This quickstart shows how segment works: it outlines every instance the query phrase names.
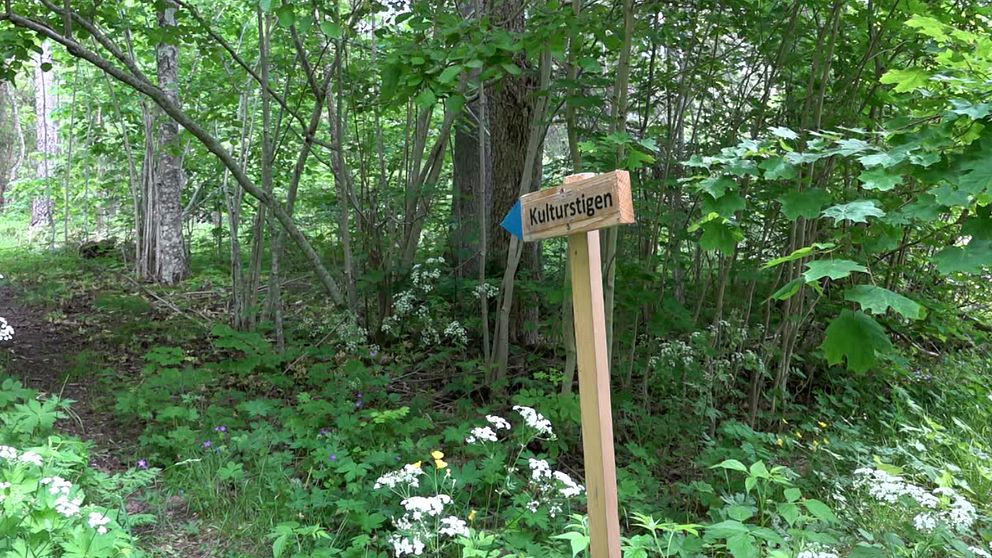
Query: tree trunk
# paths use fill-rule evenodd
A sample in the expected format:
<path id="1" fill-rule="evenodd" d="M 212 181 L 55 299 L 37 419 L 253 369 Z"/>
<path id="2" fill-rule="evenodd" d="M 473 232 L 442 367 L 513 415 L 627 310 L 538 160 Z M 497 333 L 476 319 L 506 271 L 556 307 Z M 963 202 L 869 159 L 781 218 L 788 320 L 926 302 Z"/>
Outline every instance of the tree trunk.
<path id="1" fill-rule="evenodd" d="M 54 178 L 56 159 L 58 151 L 58 130 L 53 115 L 56 104 L 54 69 L 52 63 L 51 46 L 46 40 L 41 43 L 41 53 L 35 56 L 35 76 L 36 142 L 39 155 L 37 167 L 37 178 L 44 182 L 46 195 L 35 198 L 32 202 L 31 234 L 47 228 L 54 232 L 54 220 L 53 215 L 54 203 L 51 197 L 51 182 Z"/>
<path id="2" fill-rule="evenodd" d="M 487 255 L 489 267 L 500 269 L 507 262 L 510 234 L 499 225 L 504 217 L 516 202 L 521 193 L 519 187 L 525 170 L 533 172 L 528 182 L 530 191 L 540 189 L 542 170 L 540 154 L 531 169 L 526 168 L 526 157 L 535 107 L 534 78 L 525 73 L 519 77 L 505 76 L 489 90 L 487 106 L 489 130 L 489 150 L 492 162 L 489 214 L 492 218 L 489 224 Z M 535 345 L 538 340 L 537 329 L 524 327 L 528 323 L 536 323 L 539 318 L 539 301 L 532 295 L 524 299 L 515 300 L 508 335 L 511 340 L 526 345 Z M 523 0 L 490 0 L 487 13 L 492 20 L 511 33 L 521 33 L 524 29 L 526 12 Z M 540 242 L 523 244 L 519 270 L 521 278 L 535 280 L 539 278 Z M 543 153 L 543 141 L 537 152 Z"/>
<path id="3" fill-rule="evenodd" d="M 157 205 L 154 214 L 146 216 L 156 222 L 155 280 L 165 284 L 176 284 L 187 276 L 189 272 L 182 227 L 182 190 L 184 182 L 181 148 L 178 140 L 179 126 L 172 118 L 163 117 L 158 127 L 158 146 L 154 184 Z M 179 48 L 167 39 L 156 47 L 157 69 L 160 88 L 172 103 L 179 105 L 178 84 L 178 68 Z M 158 15 L 158 24 L 165 33 L 176 27 L 176 5 L 172 0 L 167 0 Z"/>

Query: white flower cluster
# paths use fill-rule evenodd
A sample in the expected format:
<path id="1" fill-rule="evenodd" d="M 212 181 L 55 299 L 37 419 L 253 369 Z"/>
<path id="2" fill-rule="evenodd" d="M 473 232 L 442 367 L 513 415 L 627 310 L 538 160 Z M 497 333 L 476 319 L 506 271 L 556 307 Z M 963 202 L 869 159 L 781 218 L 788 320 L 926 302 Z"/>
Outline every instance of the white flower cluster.
<path id="1" fill-rule="evenodd" d="M 411 274 L 411 280 L 414 286 L 423 292 L 427 293 L 433 290 L 435 282 L 440 278 L 441 272 L 439 265 L 443 263 L 443 258 L 431 258 L 426 261 L 424 266 L 418 264 L 413 267 Z M 426 268 L 425 266 L 431 266 Z"/>
<path id="2" fill-rule="evenodd" d="M 513 410 L 519 413 L 523 418 L 527 426 L 537 431 L 539 436 L 546 436 L 550 439 L 555 439 L 555 435 L 553 432 L 550 421 L 534 409 L 530 407 L 518 405 L 513 407 Z"/>
<path id="3" fill-rule="evenodd" d="M 88 519 L 88 525 L 100 534 L 106 534 L 108 530 L 105 525 L 109 524 L 110 520 L 106 515 L 96 512 L 90 512 Z"/>
<path id="4" fill-rule="evenodd" d="M 869 494 L 878 501 L 894 504 L 902 497 L 907 497 L 928 510 L 917 514 L 913 520 L 914 527 L 921 532 L 931 532 L 942 522 L 957 531 L 962 532 L 970 530 L 977 519 L 977 512 L 973 504 L 951 487 L 939 487 L 931 491 L 907 481 L 901 477 L 878 469 L 860 468 L 854 472 L 856 478 L 855 487 L 867 487 Z"/>
<path id="5" fill-rule="evenodd" d="M 468 334 L 464 327 L 456 320 L 454 320 L 445 328 L 444 333 L 445 336 L 460 344 L 465 345 L 468 343 Z"/>
<path id="6" fill-rule="evenodd" d="M 483 283 L 476 286 L 475 293 L 476 298 L 482 299 L 483 298 L 487 300 L 495 297 L 499 292 L 499 288 L 494 285 L 487 283 Z"/>
<path id="7" fill-rule="evenodd" d="M 653 358 L 649 360 L 649 365 L 653 368 L 659 364 L 670 366 L 676 366 L 691 367 L 695 360 L 695 355 L 692 346 L 681 340 L 675 340 L 667 341 L 660 343 L 658 358 Z"/>
<path id="8" fill-rule="evenodd" d="M 496 442 L 498 439 L 498 430 L 508 430 L 512 427 L 507 420 L 501 417 L 493 415 L 487 415 L 486 418 L 489 423 L 488 426 L 477 427 L 472 429 L 469 436 L 466 439 L 466 443 L 471 445 L 482 442 Z"/>
<path id="9" fill-rule="evenodd" d="M 549 509 L 549 515 L 554 518 L 561 510 L 561 504 L 557 501 L 557 497 L 568 498 L 577 496 L 583 492 L 584 488 L 573 480 L 568 474 L 561 471 L 552 470 L 550 465 L 546 460 L 529 458 L 528 463 L 531 473 L 530 485 L 539 493 L 539 498 L 530 502 L 527 507 L 534 514 L 542 503 L 542 499 L 550 502 Z"/>
<path id="10" fill-rule="evenodd" d="M 5 318 L 0 317 L 0 341 L 8 341 L 12 339 L 14 334 L 14 331 Z"/>
<path id="11" fill-rule="evenodd" d="M 828 546 L 817 543 L 813 543 L 797 554 L 797 558 L 839 558 L 838 554 L 834 552 Z"/>
<path id="12" fill-rule="evenodd" d="M 378 489 L 385 487 L 392 489 L 398 487 L 404 487 L 415 488 L 419 487 L 419 476 L 424 474 L 421 468 L 411 464 L 407 464 L 402 469 L 392 472 L 383 474 L 375 482 L 373 488 Z"/>
<path id="13" fill-rule="evenodd" d="M 62 494 L 68 495 L 71 489 L 72 484 L 61 477 L 56 476 L 54 477 L 49 477 L 43 478 L 40 482 L 41 485 L 49 485 L 49 493 L 53 495 Z"/>
<path id="14" fill-rule="evenodd" d="M 394 520 L 394 525 L 398 531 L 389 537 L 395 556 L 413 555 L 418 556 L 423 555 L 429 542 L 434 541 L 439 544 L 438 537 L 447 537 L 466 536 L 470 533 L 467 524 L 464 520 L 452 515 L 443 516 L 445 507 L 453 501 L 448 494 L 437 494 L 433 496 L 412 496 L 400 501 L 405 511 L 404 515 Z"/>

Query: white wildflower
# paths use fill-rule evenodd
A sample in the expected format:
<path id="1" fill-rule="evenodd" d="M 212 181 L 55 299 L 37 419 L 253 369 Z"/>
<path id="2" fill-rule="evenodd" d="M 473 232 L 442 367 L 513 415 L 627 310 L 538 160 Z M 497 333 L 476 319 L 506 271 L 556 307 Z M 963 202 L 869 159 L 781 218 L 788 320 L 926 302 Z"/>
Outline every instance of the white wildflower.
<path id="1" fill-rule="evenodd" d="M 414 555 L 418 556 L 422 555 L 425 549 L 425 545 L 421 539 L 415 536 L 407 537 L 397 534 L 393 534 L 390 538 L 390 543 L 392 544 L 394 553 L 398 557 L 406 555 Z"/>
<path id="2" fill-rule="evenodd" d="M 915 529 L 924 533 L 928 533 L 934 530 L 938 523 L 936 516 L 929 512 L 925 512 L 916 515 L 913 520 L 913 524 Z"/>
<path id="3" fill-rule="evenodd" d="M 0 445 L 0 459 L 9 460 L 13 460 L 17 459 L 18 454 L 15 448 L 7 446 Z"/>
<path id="4" fill-rule="evenodd" d="M 464 327 L 457 321 L 453 321 L 445 328 L 444 333 L 445 337 L 449 338 L 456 342 L 464 345 L 468 343 L 468 334 Z"/>
<path id="5" fill-rule="evenodd" d="M 797 556 L 797 558 L 839 558 L 837 553 L 833 552 L 828 546 L 816 543 L 813 543 L 800 552 Z"/>
<path id="6" fill-rule="evenodd" d="M 487 415 L 486 418 L 492 427 L 497 430 L 506 429 L 510 429 L 511 427 L 510 423 L 505 419 L 501 417 L 493 415 Z"/>
<path id="7" fill-rule="evenodd" d="M 58 513 L 66 517 L 71 517 L 77 515 L 84 499 L 80 497 L 71 500 L 67 495 L 61 495 L 56 499 L 55 508 Z"/>
<path id="8" fill-rule="evenodd" d="M 14 334 L 14 330 L 9 324 L 5 318 L 0 317 L 0 341 L 8 341 L 13 338 Z"/>
<path id="9" fill-rule="evenodd" d="M 445 505 L 451 502 L 451 497 L 443 493 L 432 497 L 414 496 L 401 501 L 401 505 L 407 510 L 408 514 L 412 520 L 417 521 L 421 520 L 425 515 L 430 516 L 437 516 L 442 513 Z"/>
<path id="10" fill-rule="evenodd" d="M 576 496 L 580 494 L 584 491 L 583 487 L 575 482 L 568 474 L 561 471 L 554 471 L 553 475 L 559 482 L 562 486 L 558 489 L 562 496 L 568 498 Z"/>
<path id="11" fill-rule="evenodd" d="M 24 463 L 28 463 L 32 464 L 36 466 L 42 466 L 43 462 L 42 457 L 38 454 L 31 451 L 27 451 L 19 456 L 18 460 Z"/>
<path id="12" fill-rule="evenodd" d="M 44 478 L 39 482 L 43 485 L 49 485 L 49 493 L 53 495 L 62 494 L 68 495 L 70 492 L 72 487 L 72 483 L 60 477 L 56 476 L 54 477 L 48 477 Z"/>
<path id="13" fill-rule="evenodd" d="M 442 526 L 439 532 L 442 535 L 451 537 L 458 536 L 468 536 L 469 532 L 466 522 L 458 517 L 452 516 L 448 516 L 441 519 L 440 522 Z"/>
<path id="14" fill-rule="evenodd" d="M 549 463 L 545 460 L 530 458 L 528 461 L 531 472 L 532 481 L 538 482 L 542 482 L 546 481 L 552 477 L 552 472 Z"/>
<path id="15" fill-rule="evenodd" d="M 553 439 L 555 436 L 552 429 L 550 421 L 534 409 L 530 407 L 522 406 L 517 405 L 512 408 L 521 415 L 528 426 L 536 430 L 539 435 L 545 435 Z"/>
<path id="16" fill-rule="evenodd" d="M 400 470 L 384 474 L 375 481 L 373 488 L 378 489 L 382 487 L 386 487 L 392 489 L 398 486 L 408 486 L 414 488 L 419 487 L 419 476 L 424 474 L 421 468 L 409 463 Z"/>
<path id="17" fill-rule="evenodd" d="M 532 513 L 536 513 L 540 506 L 540 502 L 535 500 L 529 502 L 526 506 L 528 510 Z"/>
<path id="18" fill-rule="evenodd" d="M 469 436 L 465 439 L 467 444 L 475 444 L 481 442 L 496 442 L 498 438 L 496 433 L 490 426 L 486 426 L 482 427 L 477 427 L 472 429 Z"/>
<path id="19" fill-rule="evenodd" d="M 103 514 L 98 512 L 90 512 L 88 519 L 88 525 L 92 528 L 96 529 L 99 534 L 106 534 L 108 530 L 105 526 L 111 522 L 109 518 Z"/>

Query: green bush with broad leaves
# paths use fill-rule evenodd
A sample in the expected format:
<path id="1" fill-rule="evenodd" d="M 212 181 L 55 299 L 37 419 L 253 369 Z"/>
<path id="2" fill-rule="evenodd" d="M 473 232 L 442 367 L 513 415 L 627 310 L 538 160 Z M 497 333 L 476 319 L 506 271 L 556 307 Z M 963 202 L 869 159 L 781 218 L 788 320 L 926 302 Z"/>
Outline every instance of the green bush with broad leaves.
<path id="1" fill-rule="evenodd" d="M 15 380 L 7 378 L 0 381 L 0 556 L 7 558 L 107 558 L 144 556 L 129 532 L 130 527 L 151 520 L 149 516 L 127 515 L 123 502 L 127 496 L 154 480 L 155 470 L 129 471 L 111 476 L 93 469 L 88 462 L 88 446 L 77 439 L 61 435 L 52 429 L 56 421 L 67 416 L 68 402 L 53 398 L 43 398 Z"/>

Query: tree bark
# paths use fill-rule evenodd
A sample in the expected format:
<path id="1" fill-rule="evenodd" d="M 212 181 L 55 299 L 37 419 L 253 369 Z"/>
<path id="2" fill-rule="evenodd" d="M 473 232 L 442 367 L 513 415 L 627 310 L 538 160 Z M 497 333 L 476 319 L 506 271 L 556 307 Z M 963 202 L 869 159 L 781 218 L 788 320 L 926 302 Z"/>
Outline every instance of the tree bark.
<path id="1" fill-rule="evenodd" d="M 182 227 L 183 206 L 182 201 L 182 191 L 185 180 L 183 171 L 181 147 L 178 140 L 179 124 L 170 117 L 165 116 L 158 125 L 158 145 L 154 186 L 157 204 L 152 215 L 147 215 L 156 223 L 155 264 L 154 280 L 166 284 L 176 284 L 186 277 L 189 272 Z M 167 40 L 157 46 L 156 53 L 159 87 L 173 105 L 179 106 L 178 81 L 179 48 L 173 41 Z M 177 6 L 172 0 L 166 0 L 157 15 L 160 28 L 166 32 L 177 26 L 176 18 Z"/>
<path id="2" fill-rule="evenodd" d="M 52 64 L 51 44 L 44 40 L 41 45 L 41 52 L 35 56 L 35 73 L 34 77 L 36 121 L 36 142 L 39 155 L 37 166 L 37 178 L 44 182 L 45 195 L 32 199 L 32 215 L 30 225 L 33 234 L 48 227 L 54 234 L 54 203 L 51 197 L 51 182 L 55 177 L 56 158 L 58 153 L 58 128 L 53 116 L 56 105 L 54 68 Z"/>

